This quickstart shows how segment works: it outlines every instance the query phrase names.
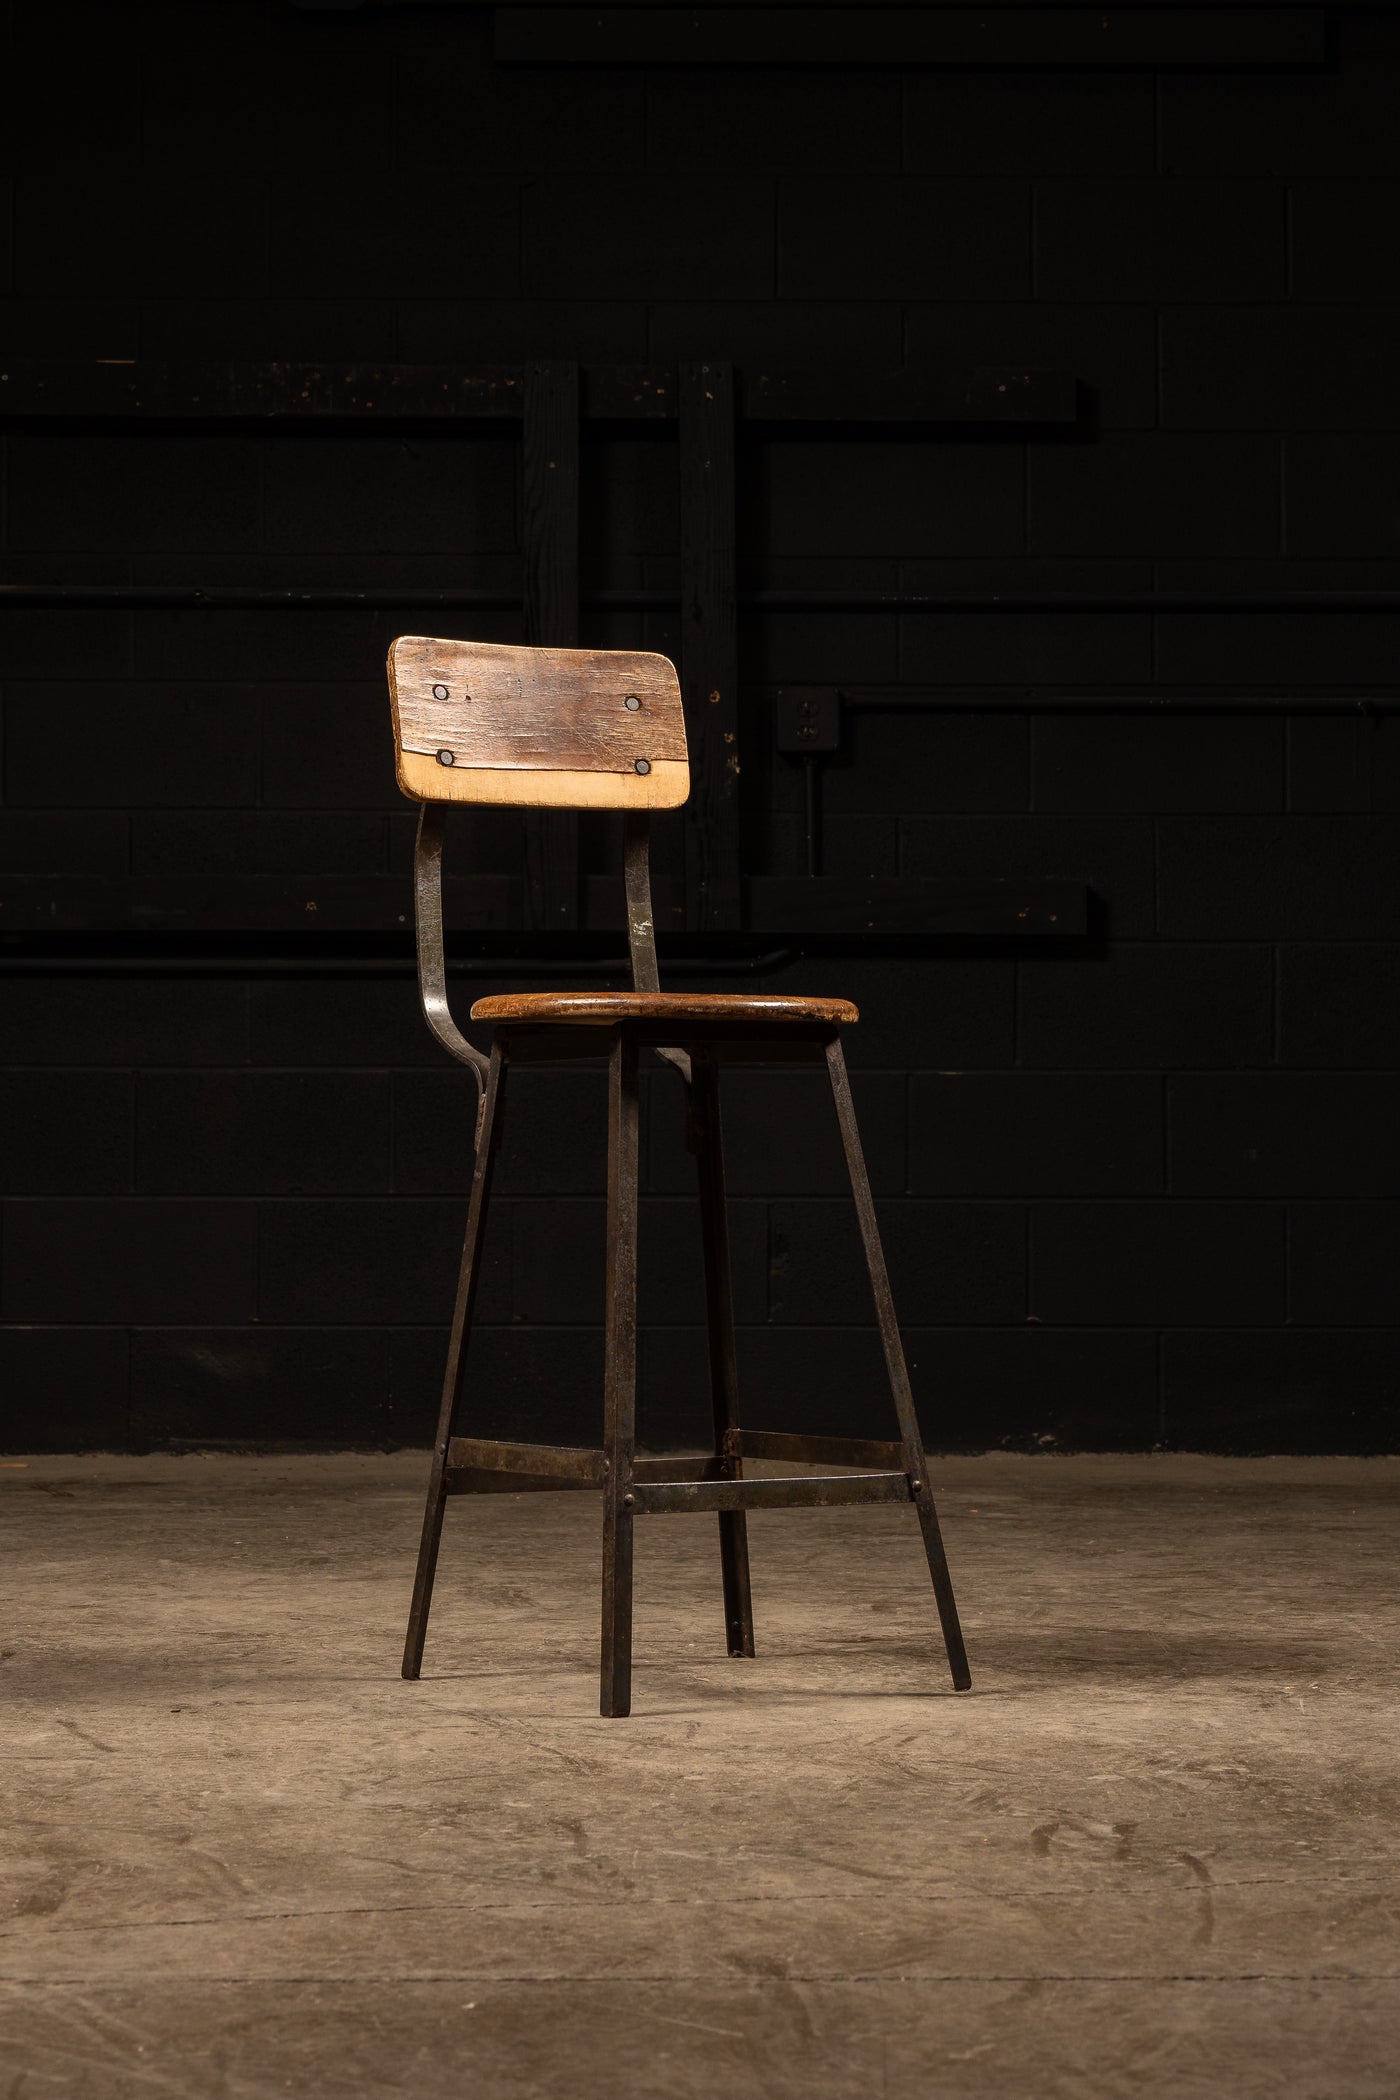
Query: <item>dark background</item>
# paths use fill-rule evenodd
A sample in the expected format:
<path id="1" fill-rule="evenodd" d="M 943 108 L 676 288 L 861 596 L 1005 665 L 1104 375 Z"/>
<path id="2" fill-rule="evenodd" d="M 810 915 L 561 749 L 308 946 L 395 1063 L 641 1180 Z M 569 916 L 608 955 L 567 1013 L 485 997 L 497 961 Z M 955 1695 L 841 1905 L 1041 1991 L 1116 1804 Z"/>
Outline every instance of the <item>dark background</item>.
<path id="1" fill-rule="evenodd" d="M 498 66 L 490 8 L 92 5 L 5 8 L 11 245 L 0 325 L 11 360 L 736 362 L 1059 372 L 1079 382 L 1074 423 L 1045 429 L 740 431 L 740 584 L 810 589 L 1187 591 L 1390 588 L 1400 543 L 1399 19 L 1330 9 L 1320 65 Z M 831 609 L 740 617 L 743 870 L 802 876 L 802 768 L 772 741 L 781 688 L 863 689 L 823 778 L 825 876 L 1082 881 L 1091 894 L 1087 937 L 815 941 L 764 976 L 733 968 L 780 942 L 751 930 L 711 949 L 716 983 L 850 994 L 867 1013 L 848 1046 L 927 1438 L 937 1448 L 1393 1449 L 1400 1150 L 1393 1067 L 1400 1012 L 1400 724 L 1381 719 L 947 716 L 907 702 L 914 689 L 1395 691 L 1399 625 L 1384 614 L 905 614 Z M 394 631 L 517 636 L 515 615 L 6 610 L 3 615 L 5 977 L 0 981 L 3 1438 L 11 1448 L 149 1447 L 185 1441 L 427 1441 L 464 1207 L 473 1084 L 431 1046 L 409 976 L 384 972 L 398 935 L 353 940 L 356 895 L 407 914 L 412 822 L 394 788 L 381 660 Z M 519 586 L 520 440 L 508 431 L 176 429 L 14 425 L 4 439 L 6 580 Z M 755 1426 L 878 1429 L 885 1406 L 829 1111 L 806 1075 L 737 1075 L 726 1098 L 746 1413 Z M 520 1075 L 476 1360 L 491 1423 L 593 1441 L 600 1363 L 603 1083 L 594 1072 Z M 666 1444 L 700 1423 L 704 1341 L 676 1086 L 655 1073 L 645 1162 L 643 1433 Z M 676 446 L 667 433 L 598 425 L 584 439 L 584 586 L 676 585 Z M 519 831 L 493 818 L 459 826 L 456 866 L 519 880 Z M 584 610 L 585 641 L 676 648 L 675 617 Z M 608 866 L 608 827 L 584 827 L 589 867 Z"/>

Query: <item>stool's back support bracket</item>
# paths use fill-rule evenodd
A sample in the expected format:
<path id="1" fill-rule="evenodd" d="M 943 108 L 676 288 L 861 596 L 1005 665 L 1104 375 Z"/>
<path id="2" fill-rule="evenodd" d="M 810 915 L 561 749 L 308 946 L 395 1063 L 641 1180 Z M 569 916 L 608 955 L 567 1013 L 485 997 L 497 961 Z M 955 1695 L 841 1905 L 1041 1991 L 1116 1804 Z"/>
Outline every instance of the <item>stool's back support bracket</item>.
<path id="1" fill-rule="evenodd" d="M 429 1030 L 454 1058 L 470 1067 L 477 1081 L 479 1105 L 483 1099 L 489 1059 L 460 1032 L 452 1016 L 447 991 L 442 906 L 442 853 L 447 812 L 445 804 L 426 802 L 421 805 L 414 854 L 415 921 L 420 999 Z"/>
<path id="2" fill-rule="evenodd" d="M 489 1060 L 459 1029 L 451 1013 L 447 989 L 442 902 L 442 859 L 448 804 L 427 802 L 421 804 L 414 856 L 415 924 L 420 998 L 426 1022 L 433 1035 L 454 1058 L 472 1069 L 482 1097 Z M 645 811 L 624 812 L 624 875 L 628 937 L 634 991 L 655 992 L 660 989 L 649 866 L 649 819 Z M 657 1047 L 657 1055 L 677 1068 L 688 1085 L 691 1077 L 690 1059 L 683 1050 Z"/>
<path id="3" fill-rule="evenodd" d="M 660 987 L 650 875 L 650 824 L 647 812 L 629 810 L 624 813 L 624 875 L 627 927 L 634 991 L 659 993 Z M 683 1050 L 658 1047 L 657 1056 L 677 1069 L 688 1088 L 692 1078 L 691 1059 Z"/>

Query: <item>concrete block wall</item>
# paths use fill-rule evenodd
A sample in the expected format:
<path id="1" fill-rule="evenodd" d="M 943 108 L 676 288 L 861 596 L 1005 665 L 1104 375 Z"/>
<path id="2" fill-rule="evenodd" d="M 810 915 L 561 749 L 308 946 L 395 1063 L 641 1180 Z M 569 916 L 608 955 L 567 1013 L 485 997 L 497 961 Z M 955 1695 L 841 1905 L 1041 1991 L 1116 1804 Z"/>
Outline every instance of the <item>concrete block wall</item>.
<path id="1" fill-rule="evenodd" d="M 739 462 L 743 577 L 796 588 L 1247 590 L 1394 585 L 1400 312 L 1389 262 L 1399 161 L 1400 17 L 1336 11 L 1325 69 L 1293 71 L 498 69 L 488 8 L 302 11 L 275 0 L 50 5 L 0 10 L 11 78 L 65 81 L 62 156 L 45 94 L 12 106 L 0 349 L 34 358 L 660 361 L 693 354 L 792 362 L 1011 364 L 1075 372 L 1085 413 L 1072 433 L 988 439 L 807 432 L 744 439 Z M 1393 1104 L 1400 1011 L 1400 722 L 935 716 L 900 705 L 906 687 L 1278 687 L 1395 680 L 1400 622 L 1385 617 L 1098 614 L 931 618 L 827 610 L 742 619 L 744 858 L 749 873 L 802 871 L 802 778 L 770 745 L 774 691 L 786 682 L 883 688 L 823 770 L 828 873 L 1084 880 L 1094 891 L 1094 937 L 1055 951 L 812 955 L 747 984 L 854 995 L 856 1091 L 929 1442 L 954 1447 L 1372 1450 L 1396 1445 L 1400 1144 Z M 428 1435 L 463 1208 L 472 1089 L 430 1045 L 406 980 L 150 973 L 0 981 L 0 1434 L 12 1448 L 235 1441 L 394 1442 Z M 253 873 L 303 886 L 406 877 L 412 826 L 391 781 L 381 666 L 385 640 L 421 615 L 3 614 L 0 874 L 210 886 Z M 8 579 L 515 585 L 519 576 L 519 459 L 508 438 L 28 432 L 4 438 L 3 570 Z M 829 1114 L 807 1077 L 738 1076 L 726 1097 L 743 1367 L 756 1425 L 879 1430 L 884 1404 Z M 478 1356 L 484 1422 L 591 1440 L 599 1364 L 603 1089 L 596 1077 L 534 1071 L 518 1079 Z M 672 1081 L 648 1079 L 643 1433 L 663 1444 L 704 1424 L 697 1251 Z M 675 583 L 675 459 L 668 444 L 594 431 L 584 447 L 585 582 Z M 459 866 L 518 873 L 519 834 L 497 821 L 462 828 Z M 674 621 L 608 616 L 588 638 L 674 647 Z"/>

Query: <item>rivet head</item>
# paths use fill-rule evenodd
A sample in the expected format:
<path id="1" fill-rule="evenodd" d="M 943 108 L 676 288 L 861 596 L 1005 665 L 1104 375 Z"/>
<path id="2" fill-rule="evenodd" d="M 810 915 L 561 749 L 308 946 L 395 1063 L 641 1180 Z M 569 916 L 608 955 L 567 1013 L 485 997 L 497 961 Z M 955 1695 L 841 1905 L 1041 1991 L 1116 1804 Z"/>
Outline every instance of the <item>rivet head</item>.
<path id="1" fill-rule="evenodd" d="M 632 694 L 627 694 L 624 700 L 625 707 L 628 711 L 635 712 L 640 710 L 642 704 L 639 696 Z"/>
<path id="2" fill-rule="evenodd" d="M 640 775 L 646 775 L 650 773 L 651 769 L 651 762 L 645 758 L 640 758 L 635 761 L 635 771 Z"/>
<path id="3" fill-rule="evenodd" d="M 635 1503 L 635 1498 L 633 1494 L 629 1493 L 625 1493 L 622 1499 L 623 1506 L 629 1508 L 633 1507 Z"/>
<path id="4" fill-rule="evenodd" d="M 443 684 L 434 684 L 432 688 L 432 693 L 434 698 L 440 700 L 446 700 L 449 696 L 449 688 Z"/>
<path id="5" fill-rule="evenodd" d="M 437 756 L 438 764 L 451 767 L 455 762 L 454 753 L 449 749 L 438 749 Z"/>

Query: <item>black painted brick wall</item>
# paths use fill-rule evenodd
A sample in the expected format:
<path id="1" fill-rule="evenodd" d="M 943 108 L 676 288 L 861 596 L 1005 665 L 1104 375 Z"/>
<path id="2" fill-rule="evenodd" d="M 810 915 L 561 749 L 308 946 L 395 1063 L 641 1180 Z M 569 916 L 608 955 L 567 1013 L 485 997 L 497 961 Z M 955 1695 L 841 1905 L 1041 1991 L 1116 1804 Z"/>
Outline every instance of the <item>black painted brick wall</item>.
<path id="1" fill-rule="evenodd" d="M 1385 13 L 1339 14 L 1321 73 L 497 71 L 486 9 L 315 12 L 251 0 L 4 10 L 9 171 L 0 348 L 25 357 L 426 360 L 734 358 L 1068 368 L 1083 383 L 1080 427 L 1026 440 L 803 432 L 743 444 L 739 469 L 745 578 L 807 587 L 1249 589 L 1394 584 L 1400 311 L 1390 258 L 1400 157 L 1400 22 Z M 1379 617 L 908 617 L 823 613 L 743 619 L 745 866 L 801 871 L 801 777 L 769 748 L 773 689 L 786 682 L 888 686 L 891 705 L 855 715 L 824 780 L 828 873 L 1082 878 L 1095 892 L 1095 938 L 1049 951 L 809 958 L 773 975 L 774 988 L 848 992 L 868 1016 L 850 1038 L 858 1100 L 928 1437 L 937 1446 L 1368 1450 L 1396 1445 L 1400 723 L 984 718 L 900 712 L 901 685 L 1329 684 L 1396 678 L 1396 623 Z M 428 1436 L 464 1201 L 471 1084 L 432 1049 L 407 981 L 147 977 L 0 984 L 0 1355 L 5 1443 L 63 1448 L 215 1440 L 413 1441 Z M 10 874 L 166 877 L 198 894 L 221 874 L 333 880 L 406 877 L 411 826 L 391 783 L 380 661 L 394 617 L 27 613 L 0 622 L 5 754 L 0 860 Z M 4 560 L 9 578 L 514 584 L 518 577 L 519 458 L 511 439 L 50 433 L 5 440 Z M 828 1110 L 808 1076 L 737 1076 L 727 1096 L 738 1306 L 752 1419 L 776 1426 L 877 1428 L 880 1378 Z M 534 1071 L 517 1080 L 477 1358 L 486 1423 L 592 1440 L 599 1365 L 603 1092 L 597 1077 Z M 705 1414 L 695 1233 L 672 1079 L 648 1079 L 642 1432 L 658 1444 L 697 1433 Z M 668 443 L 593 433 L 584 448 L 587 581 L 674 583 L 676 481 Z M 462 837 L 461 866 L 518 871 L 514 829 L 491 821 Z M 672 621 L 594 620 L 592 640 L 673 645 Z M 62 154 L 50 95 L 12 85 L 63 80 Z"/>

